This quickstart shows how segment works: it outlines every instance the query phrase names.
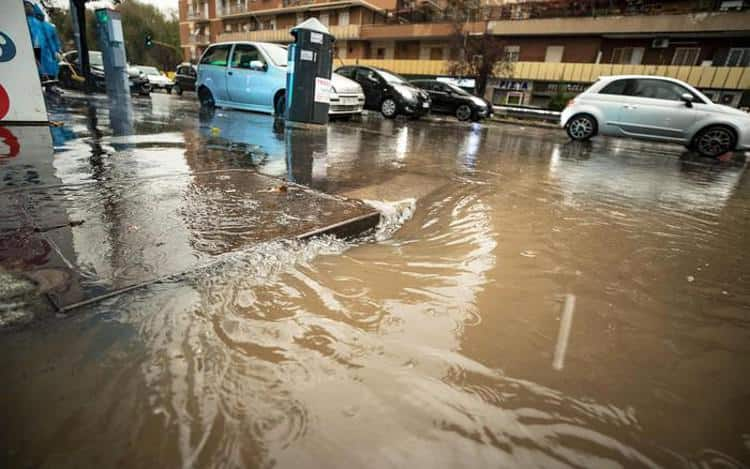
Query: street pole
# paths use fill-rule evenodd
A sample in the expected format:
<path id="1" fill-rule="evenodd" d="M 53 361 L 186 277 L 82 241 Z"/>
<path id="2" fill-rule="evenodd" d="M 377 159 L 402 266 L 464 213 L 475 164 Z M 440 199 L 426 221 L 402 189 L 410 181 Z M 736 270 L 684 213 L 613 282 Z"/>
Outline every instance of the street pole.
<path id="1" fill-rule="evenodd" d="M 73 32 L 78 54 L 78 63 L 80 71 L 85 80 L 85 91 L 88 93 L 94 91 L 94 85 L 90 73 L 89 54 L 89 50 L 87 42 L 86 29 L 85 4 L 85 0 L 70 0 L 70 10 L 72 18 Z"/>

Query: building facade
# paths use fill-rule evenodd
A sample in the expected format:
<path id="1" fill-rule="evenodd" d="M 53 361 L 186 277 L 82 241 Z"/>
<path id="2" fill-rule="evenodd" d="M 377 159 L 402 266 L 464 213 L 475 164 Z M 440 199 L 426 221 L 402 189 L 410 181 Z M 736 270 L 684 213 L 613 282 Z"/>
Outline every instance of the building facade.
<path id="1" fill-rule="evenodd" d="M 509 2 L 490 0 L 469 0 L 486 2 L 459 26 L 450 12 L 465 7 L 468 3 L 446 0 L 180 0 L 180 30 L 184 59 L 195 61 L 210 43 L 233 40 L 245 40 L 287 43 L 291 41 L 289 29 L 307 18 L 315 17 L 328 27 L 336 38 L 336 63 L 366 63 L 383 66 L 403 74 L 417 76 L 446 76 L 448 62 L 458 54 L 450 45 L 457 26 L 471 33 L 494 35 L 508 60 L 516 63 L 510 76 L 495 80 L 486 96 L 497 104 L 545 105 L 554 94 L 573 94 L 601 75 L 611 73 L 657 73 L 685 79 L 709 94 L 712 99 L 736 106 L 750 106 L 750 11 L 745 1 L 706 1 L 596 0 L 583 2 L 576 0 Z"/>

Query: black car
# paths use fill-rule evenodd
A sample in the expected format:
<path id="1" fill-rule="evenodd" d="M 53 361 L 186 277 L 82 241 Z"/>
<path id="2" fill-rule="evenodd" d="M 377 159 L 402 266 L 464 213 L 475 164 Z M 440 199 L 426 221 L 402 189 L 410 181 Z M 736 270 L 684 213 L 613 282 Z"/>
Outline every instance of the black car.
<path id="1" fill-rule="evenodd" d="M 430 99 L 427 93 L 414 86 L 403 78 L 389 71 L 369 66 L 344 66 L 336 70 L 337 73 L 355 81 L 362 87 L 365 97 L 365 109 L 379 110 L 385 118 L 392 118 L 400 114 L 414 117 L 418 117 L 427 114 L 430 110 Z"/>
<path id="2" fill-rule="evenodd" d="M 491 107 L 486 101 L 469 93 L 463 89 L 457 86 L 435 80 L 415 80 L 411 83 L 429 92 L 432 104 L 432 111 L 438 113 L 442 113 L 454 115 L 458 120 L 463 121 L 471 120 L 475 122 L 487 117 L 491 114 Z"/>
<path id="3" fill-rule="evenodd" d="M 63 54 L 62 59 L 59 63 L 60 68 L 58 77 L 60 85 L 65 88 L 74 89 L 83 89 L 84 85 L 84 79 L 78 69 L 78 52 L 74 50 Z M 106 79 L 104 69 L 102 53 L 98 51 L 89 51 L 89 63 L 90 73 L 97 91 L 106 92 Z M 131 92 L 137 93 L 141 95 L 149 95 L 151 90 L 150 84 L 147 77 L 141 71 L 134 67 L 128 66 L 127 73 L 128 71 Z"/>
<path id="4" fill-rule="evenodd" d="M 183 63 L 177 66 L 174 81 L 173 91 L 180 96 L 185 91 L 195 91 L 195 85 L 197 77 L 197 71 L 195 66 L 189 63 Z"/>

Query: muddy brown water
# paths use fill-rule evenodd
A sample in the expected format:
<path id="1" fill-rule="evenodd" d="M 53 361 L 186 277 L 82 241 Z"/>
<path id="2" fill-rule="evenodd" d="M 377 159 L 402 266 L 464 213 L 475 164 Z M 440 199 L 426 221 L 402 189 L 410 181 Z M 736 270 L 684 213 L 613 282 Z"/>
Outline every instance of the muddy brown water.
<path id="1" fill-rule="evenodd" d="M 742 161 L 723 163 L 692 157 L 679 148 L 608 139 L 574 146 L 556 131 L 505 126 L 470 126 L 372 120 L 334 123 L 324 134 L 277 135 L 265 117 L 221 112 L 206 124 L 186 110 L 177 123 L 134 142 L 126 149 L 116 149 L 106 135 L 101 140 L 111 172 L 137 165 L 154 175 L 165 162 L 190 174 L 236 158 L 218 147 L 217 134 L 264 155 L 259 171 L 290 178 L 328 192 L 366 198 L 388 215 L 378 233 L 348 242 L 324 238 L 305 243 L 273 241 L 236 253 L 225 263 L 180 280 L 127 293 L 75 313 L 0 334 L 0 432 L 3 467 L 746 467 L 750 459 L 750 272 L 747 235 L 750 227 L 750 182 Z M 65 180 L 86 180 L 85 155 L 75 140 L 56 154 L 58 176 Z M 254 130 L 231 133 L 237 119 L 250 120 Z M 81 141 L 89 137 L 81 122 Z"/>

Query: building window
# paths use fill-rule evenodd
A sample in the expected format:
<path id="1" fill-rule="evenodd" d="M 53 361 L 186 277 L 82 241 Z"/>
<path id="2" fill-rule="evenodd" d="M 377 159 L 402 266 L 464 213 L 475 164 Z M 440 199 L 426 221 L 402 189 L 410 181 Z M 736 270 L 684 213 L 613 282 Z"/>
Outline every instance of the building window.
<path id="1" fill-rule="evenodd" d="M 613 48 L 611 64 L 627 64 L 636 65 L 641 64 L 644 52 L 644 47 L 625 47 L 621 48 Z"/>
<path id="2" fill-rule="evenodd" d="M 559 46 L 555 45 L 553 46 L 547 46 L 546 51 L 545 58 L 545 62 L 561 63 L 563 58 L 564 46 Z"/>
<path id="3" fill-rule="evenodd" d="M 347 11 L 341 11 L 339 14 L 338 23 L 339 25 L 344 26 L 348 25 L 349 23 L 349 12 Z"/>
<path id="4" fill-rule="evenodd" d="M 430 49 L 430 60 L 442 60 L 443 58 L 443 48 L 439 47 L 433 47 L 431 48 Z"/>
<path id="5" fill-rule="evenodd" d="M 679 47 L 675 49 L 675 50 L 671 65 L 685 65 L 690 66 L 695 65 L 698 61 L 701 49 L 698 47 Z"/>
<path id="6" fill-rule="evenodd" d="M 520 46 L 516 45 L 510 45 L 504 47 L 504 58 L 506 62 L 515 62 L 519 60 L 520 56 Z"/>
<path id="7" fill-rule="evenodd" d="M 385 48 L 377 48 L 376 53 L 376 58 L 379 59 L 384 59 L 385 57 Z"/>
<path id="8" fill-rule="evenodd" d="M 511 105 L 522 105 L 523 103 L 523 93 L 517 92 L 509 92 L 506 96 L 506 104 Z"/>
<path id="9" fill-rule="evenodd" d="M 745 67 L 750 66 L 750 48 L 731 48 L 729 51 L 726 62 L 725 61 L 725 66 L 736 67 Z"/>

